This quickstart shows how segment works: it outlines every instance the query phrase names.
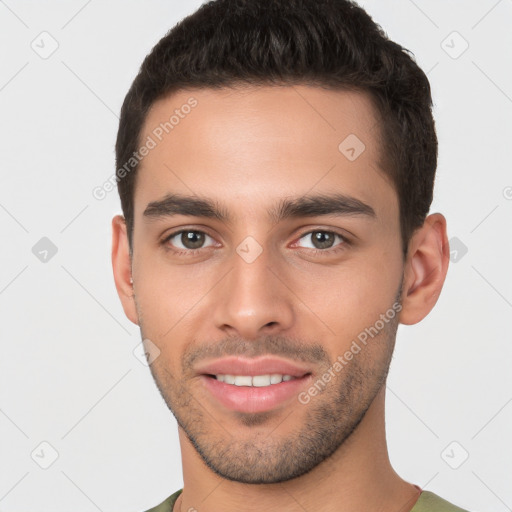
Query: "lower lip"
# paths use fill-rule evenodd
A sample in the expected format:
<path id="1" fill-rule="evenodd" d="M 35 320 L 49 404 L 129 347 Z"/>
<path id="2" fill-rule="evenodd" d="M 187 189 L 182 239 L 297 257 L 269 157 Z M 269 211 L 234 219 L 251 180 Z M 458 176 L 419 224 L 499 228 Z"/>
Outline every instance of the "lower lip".
<path id="1" fill-rule="evenodd" d="M 245 386 L 238 386 L 222 382 L 213 377 L 202 375 L 201 379 L 204 384 L 213 397 L 225 407 L 230 410 L 241 412 L 252 413 L 265 412 L 277 408 L 298 395 L 300 391 L 307 383 L 311 378 L 311 374 L 306 376 L 263 387 Z"/>

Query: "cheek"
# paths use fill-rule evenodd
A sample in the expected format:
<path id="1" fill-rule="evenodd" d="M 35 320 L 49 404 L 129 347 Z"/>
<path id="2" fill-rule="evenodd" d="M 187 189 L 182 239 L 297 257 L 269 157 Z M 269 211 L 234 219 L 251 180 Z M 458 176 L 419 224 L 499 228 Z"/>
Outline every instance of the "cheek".
<path id="1" fill-rule="evenodd" d="M 401 266 L 399 260 L 388 257 L 381 252 L 381 258 L 368 256 L 357 258 L 335 267 L 324 267 L 318 266 L 303 272 L 295 273 L 294 278 L 295 284 L 290 285 L 292 289 L 301 290 L 297 294 L 307 309 L 306 313 L 308 317 L 319 323 L 319 328 L 323 324 L 329 328 L 330 334 L 334 334 L 337 339 L 341 339 L 348 343 L 366 328 L 372 325 L 393 306 L 401 279 Z M 298 304 L 299 312 L 303 306 Z"/>
<path id="2" fill-rule="evenodd" d="M 138 261 L 134 261 L 134 272 L 137 285 L 135 291 L 138 305 L 147 337 L 153 336 L 157 339 L 163 337 L 170 338 L 188 327 L 196 309 L 212 287 L 215 276 L 199 266 L 191 265 L 172 265 L 165 261 L 165 257 L 160 255 L 156 257 L 150 253 L 146 256 L 141 253 Z"/>
<path id="3" fill-rule="evenodd" d="M 402 268 L 398 259 L 393 260 L 383 258 L 373 261 L 368 261 L 368 264 L 364 266 L 364 270 L 360 275 L 357 282 L 357 290 L 354 295 L 356 298 L 353 304 L 354 309 L 353 313 L 359 332 L 375 324 L 381 317 L 381 315 L 388 315 L 393 312 L 400 306 L 396 303 L 401 279 Z"/>

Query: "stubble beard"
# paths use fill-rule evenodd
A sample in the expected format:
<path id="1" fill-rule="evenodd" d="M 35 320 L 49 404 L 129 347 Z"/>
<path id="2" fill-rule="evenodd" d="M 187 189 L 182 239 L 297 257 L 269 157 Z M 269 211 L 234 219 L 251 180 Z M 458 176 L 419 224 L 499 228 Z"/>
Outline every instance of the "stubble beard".
<path id="1" fill-rule="evenodd" d="M 282 482 L 298 477 L 310 471 L 328 458 L 341 447 L 356 429 L 366 414 L 374 399 L 386 381 L 395 341 L 399 318 L 395 318 L 357 354 L 321 392 L 304 405 L 297 400 L 283 416 L 282 423 L 293 421 L 299 414 L 299 419 L 286 437 L 279 436 L 279 427 L 265 428 L 266 424 L 275 424 L 276 411 L 257 413 L 235 413 L 239 424 L 235 430 L 240 431 L 240 425 L 249 429 L 247 436 L 237 438 L 215 420 L 210 411 L 206 412 L 198 399 L 183 385 L 183 381 L 174 377 L 166 367 L 156 362 L 150 366 L 153 377 L 161 395 L 190 442 L 207 466 L 222 478 L 248 484 L 266 484 Z M 280 344 L 267 339 L 264 345 L 275 347 Z M 326 370 L 331 365 L 327 360 L 324 365 Z"/>

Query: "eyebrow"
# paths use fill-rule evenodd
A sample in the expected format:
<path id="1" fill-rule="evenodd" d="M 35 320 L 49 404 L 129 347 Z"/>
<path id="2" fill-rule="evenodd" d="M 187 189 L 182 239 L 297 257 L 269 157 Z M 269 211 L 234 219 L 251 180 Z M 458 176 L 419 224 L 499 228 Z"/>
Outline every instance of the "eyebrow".
<path id="1" fill-rule="evenodd" d="M 273 207 L 266 211 L 272 223 L 277 223 L 290 218 L 312 217 L 328 215 L 337 216 L 360 216 L 373 219 L 377 217 L 373 208 L 369 205 L 356 198 L 342 194 L 325 194 L 307 195 L 295 198 L 282 199 Z M 211 199 L 203 197 L 178 194 L 168 194 L 162 199 L 150 202 L 144 211 L 143 216 L 149 220 L 153 220 L 180 215 L 209 218 L 218 220 L 225 223 L 232 223 L 232 218 L 227 209 L 220 203 Z"/>

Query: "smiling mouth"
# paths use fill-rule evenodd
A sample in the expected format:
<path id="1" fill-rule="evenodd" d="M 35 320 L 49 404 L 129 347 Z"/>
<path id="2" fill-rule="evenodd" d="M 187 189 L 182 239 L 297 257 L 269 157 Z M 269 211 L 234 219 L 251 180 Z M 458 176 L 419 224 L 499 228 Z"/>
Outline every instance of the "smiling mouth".
<path id="1" fill-rule="evenodd" d="M 302 362 L 295 361 L 272 355 L 267 355 L 254 358 L 250 358 L 238 356 L 230 356 L 212 361 L 207 361 L 196 368 L 197 375 L 213 404 L 222 411 L 228 410 L 247 413 L 269 412 L 289 406 L 304 388 L 309 384 L 313 377 L 313 369 Z"/>
<path id="2" fill-rule="evenodd" d="M 237 386 L 258 387 L 266 387 L 301 378 L 290 375 L 274 373 L 276 374 L 266 374 L 250 376 L 246 375 L 234 375 L 228 374 L 206 375 L 219 381 L 228 384 Z M 309 375 L 308 373 L 303 376 Z"/>
<path id="3" fill-rule="evenodd" d="M 293 376 L 286 374 L 268 373 L 270 374 L 248 375 L 218 374 L 201 374 L 203 384 L 216 404 L 221 405 L 224 409 L 246 413 L 253 413 L 267 412 L 281 408 L 291 403 L 308 384 L 312 377 L 312 373 L 307 373 L 300 376 Z"/>

